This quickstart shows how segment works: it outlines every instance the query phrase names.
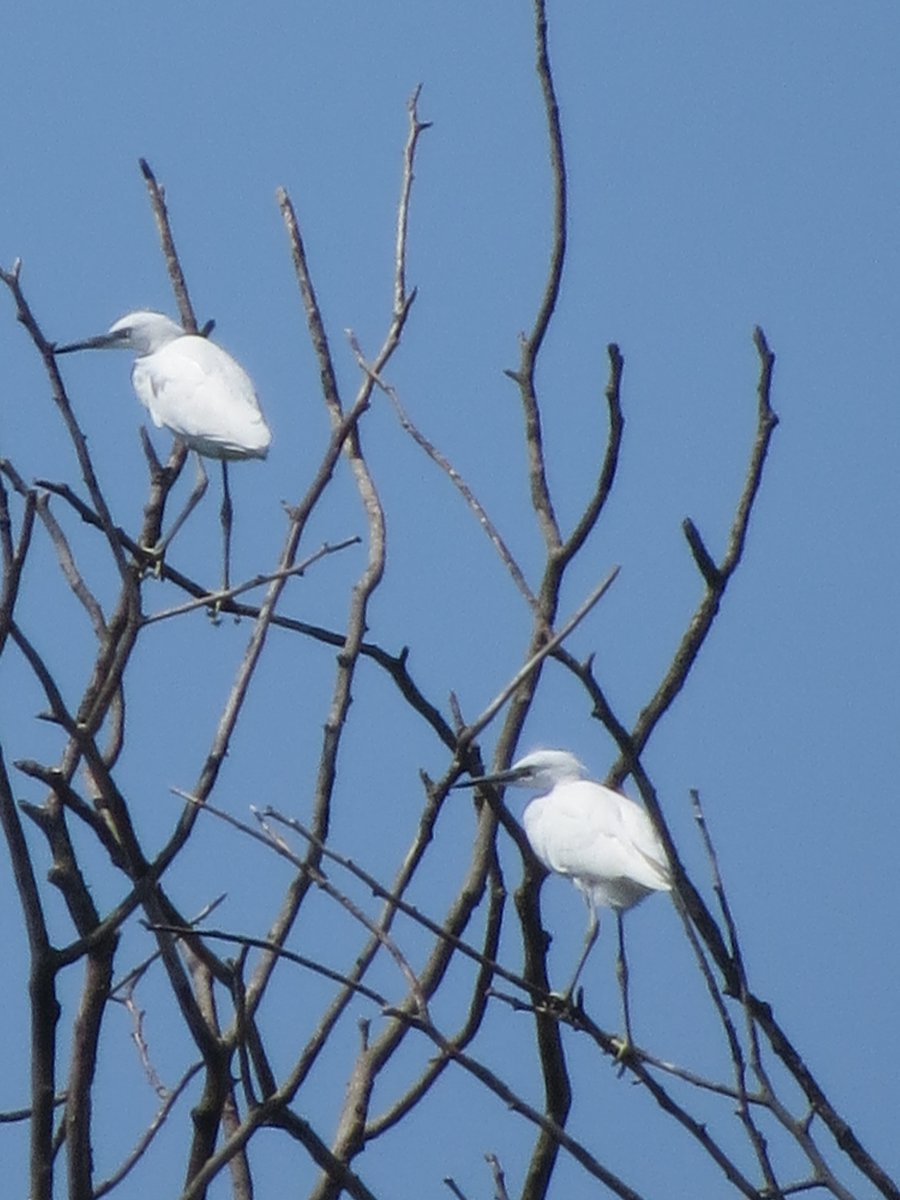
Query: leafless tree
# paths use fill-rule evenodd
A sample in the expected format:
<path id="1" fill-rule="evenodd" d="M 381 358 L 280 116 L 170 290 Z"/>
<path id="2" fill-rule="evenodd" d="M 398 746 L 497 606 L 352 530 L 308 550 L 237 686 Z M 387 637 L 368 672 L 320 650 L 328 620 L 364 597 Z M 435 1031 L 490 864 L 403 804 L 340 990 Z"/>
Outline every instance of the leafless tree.
<path id="1" fill-rule="evenodd" d="M 613 1195 L 631 1199 L 639 1194 L 609 1162 L 603 1139 L 569 1131 L 575 1095 L 569 1047 L 595 1059 L 594 1071 L 621 1076 L 721 1173 L 721 1192 L 768 1200 L 812 1190 L 848 1200 L 860 1184 L 887 1198 L 900 1190 L 851 1129 L 750 979 L 698 798 L 694 797 L 698 831 L 707 850 L 708 876 L 692 881 L 681 861 L 643 759 L 649 739 L 690 675 L 738 568 L 777 420 L 771 401 L 774 354 L 757 328 L 756 428 L 725 551 L 718 560 L 690 520 L 683 527 L 702 593 L 678 647 L 633 724 L 615 712 L 593 657 L 578 659 L 568 649 L 568 636 L 606 592 L 615 574 L 608 568 L 571 618 L 562 618 L 561 589 L 601 519 L 616 480 L 623 435 L 623 355 L 610 344 L 605 389 L 609 428 L 593 486 L 573 524 L 563 527 L 548 479 L 537 368 L 558 301 L 567 249 L 567 172 L 543 0 L 534 0 L 537 72 L 546 118 L 552 183 L 551 246 L 542 298 L 510 376 L 520 397 L 531 509 L 545 547 L 543 569 L 535 586 L 470 485 L 410 417 L 388 374 L 417 295 L 408 283 L 406 254 L 417 149 L 426 128 L 414 93 L 403 155 L 391 308 L 380 348 L 368 354 L 352 334 L 347 348 L 360 368 L 356 394 L 344 395 L 294 205 L 285 191 L 278 198 L 330 426 L 330 438 L 308 490 L 289 506 L 282 552 L 268 574 L 216 593 L 174 566 L 174 550 L 158 570 L 179 603 L 147 614 L 146 587 L 166 509 L 187 455 L 179 444 L 163 464 L 144 438 L 149 486 L 142 527 L 129 533 L 111 507 L 46 336 L 26 297 L 19 263 L 1 275 L 48 379 L 55 410 L 77 456 L 80 480 L 30 479 L 21 464 L 0 460 L 0 547 L 3 559 L 0 654 L 23 662 L 41 690 L 60 751 L 44 759 L 0 757 L 0 812 L 30 960 L 31 1080 L 21 1111 L 0 1114 L 30 1139 L 30 1200 L 62 1194 L 62 1178 L 72 1200 L 132 1191 L 161 1154 L 184 1153 L 182 1200 L 199 1200 L 222 1177 L 241 1200 L 254 1195 L 254 1146 L 267 1130 L 315 1168 L 314 1199 L 377 1194 L 365 1178 L 376 1147 L 400 1136 L 414 1115 L 427 1121 L 442 1081 L 464 1076 L 515 1113 L 531 1147 L 516 1165 L 490 1155 L 485 1184 L 505 1198 L 512 1168 L 528 1200 L 549 1195 L 561 1160 L 569 1158 Z M 565 1002 L 551 992 L 540 903 L 544 873 L 498 793 L 477 797 L 477 834 L 466 870 L 443 912 L 426 912 L 410 900 L 442 851 L 438 822 L 452 785 L 466 772 L 483 772 L 479 737 L 497 721 L 496 763 L 512 759 L 527 717 L 550 670 L 567 673 L 619 754 L 606 782 L 634 781 L 674 864 L 677 909 L 709 1001 L 708 1016 L 729 1048 L 730 1071 L 718 1079 L 601 1029 L 579 996 Z M 496 681 L 496 699 L 475 717 L 419 686 L 408 653 L 369 639 L 373 601 L 387 576 L 385 513 L 360 435 L 376 394 L 387 397 L 402 428 L 437 468 L 434 485 L 456 488 L 529 614 L 530 628 L 514 678 Z M 152 852 L 137 831 L 135 800 L 119 768 L 128 740 L 146 736 L 126 721 L 126 699 L 137 653 L 151 627 L 173 628 L 199 607 L 241 620 L 247 643 L 200 770 L 162 847 Z M 336 650 L 315 786 L 302 824 L 293 808 L 273 802 L 241 811 L 217 798 L 220 771 L 250 697 L 265 686 L 260 670 L 275 630 L 306 653 L 318 645 Z M 392 877 L 375 878 L 344 851 L 331 829 L 343 803 L 339 759 L 354 725 L 350 695 L 388 679 L 398 707 L 429 729 L 446 754 L 441 778 L 421 777 L 421 812 Z M 172 867 L 224 825 L 241 846 L 259 842 L 259 887 L 273 886 L 264 864 L 280 859 L 287 879 L 267 929 L 217 928 L 214 896 L 201 914 L 185 913 Z M 365 564 L 348 589 L 345 619 L 327 629 L 289 616 L 283 599 L 289 578 L 306 572 L 314 588 L 318 563 L 346 549 L 347 540 L 309 548 L 310 517 L 327 510 L 333 481 L 348 472 L 365 513 Z M 39 548 L 50 546 L 71 597 L 93 629 L 92 669 L 75 703 L 23 593 L 23 581 Z M 98 1179 L 94 1155 L 103 1138 L 101 1091 L 106 1063 L 132 1052 L 157 1107 L 113 1172 Z M 499 1013 L 532 1024 L 534 1102 L 486 1048 L 486 1022 Z M 141 166 L 184 329 L 198 328 L 174 242 L 164 194 L 149 166 Z M 356 938 L 340 950 L 338 969 L 307 947 L 303 915 L 317 903 L 341 910 Z M 293 1041 L 270 1014 L 274 996 L 314 973 L 327 998 Z M 168 993 L 170 1040 L 181 1059 L 169 1083 L 145 1027 L 144 995 L 153 980 L 153 997 Z M 314 1071 L 339 1043 L 348 1069 L 337 1125 L 317 1105 Z M 515 917 L 525 954 L 521 973 L 499 959 L 501 926 Z M 510 837 L 519 851 L 522 871 L 510 905 L 498 844 Z M 109 1018 L 114 1005 L 129 1012 L 134 1049 L 128 1053 Z M 25 778 L 41 787 L 40 803 L 16 798 Z M 355 1025 L 345 1017 L 358 1001 L 371 1013 Z"/>

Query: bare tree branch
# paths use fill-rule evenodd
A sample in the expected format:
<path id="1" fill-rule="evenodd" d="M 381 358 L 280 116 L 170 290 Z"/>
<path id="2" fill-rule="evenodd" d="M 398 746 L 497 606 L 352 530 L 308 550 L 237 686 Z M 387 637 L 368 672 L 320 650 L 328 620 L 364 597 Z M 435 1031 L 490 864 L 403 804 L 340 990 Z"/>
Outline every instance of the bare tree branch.
<path id="1" fill-rule="evenodd" d="M 264 518 L 282 525 L 272 564 L 235 587 L 210 593 L 189 561 L 177 567 L 154 556 L 166 504 L 187 452 L 178 442 L 164 464 L 142 431 L 147 497 L 138 533 L 115 511 L 57 368 L 54 352 L 22 291 L 20 262 L 0 275 L 50 386 L 49 414 L 69 439 L 76 458 L 52 480 L 11 453 L 0 461 L 0 655 L 44 704 L 39 731 L 16 755 L 0 747 L 0 817 L 28 955 L 31 1079 L 27 1105 L 0 1114 L 4 1127 L 31 1136 L 28 1195 L 53 1200 L 68 1174 L 68 1193 L 80 1199 L 153 1186 L 160 1156 L 181 1155 L 182 1200 L 199 1200 L 227 1183 L 235 1200 L 253 1200 L 261 1135 L 279 1138 L 314 1200 L 374 1196 L 355 1169 L 359 1157 L 424 1129 L 444 1090 L 462 1086 L 500 1101 L 523 1140 L 518 1162 L 486 1155 L 496 1200 L 508 1200 L 507 1173 L 528 1200 L 552 1196 L 566 1155 L 613 1195 L 638 1200 L 638 1162 L 612 1150 L 576 1101 L 585 1079 L 622 1088 L 679 1144 L 714 1167 L 729 1195 L 771 1200 L 812 1191 L 850 1200 L 861 1179 L 889 1200 L 900 1200 L 897 1184 L 871 1155 L 757 991 L 699 799 L 693 798 L 710 879 L 692 880 L 661 809 L 664 780 L 649 777 L 647 744 L 692 672 L 740 564 L 777 420 L 771 404 L 774 356 L 759 328 L 756 429 L 724 548 L 717 553 L 690 517 L 682 525 L 701 597 L 635 722 L 609 695 L 599 654 L 577 659 L 569 642 L 615 579 L 616 567 L 567 620 L 567 596 L 597 574 L 589 546 L 619 479 L 624 430 L 622 353 L 610 342 L 604 398 L 586 411 L 595 453 L 568 533 L 559 523 L 549 482 L 557 468 L 544 435 L 548 332 L 558 313 L 569 241 L 567 169 L 545 0 L 533 0 L 537 77 L 548 138 L 551 202 L 544 283 L 512 377 L 521 399 L 531 514 L 543 541 L 543 562 L 520 562 L 457 467 L 410 418 L 389 378 L 417 295 L 408 278 L 413 186 L 421 146 L 420 87 L 409 98 L 381 344 L 365 350 L 352 332 L 351 392 L 334 357 L 297 211 L 283 188 L 276 193 L 329 427 L 308 482 Z M 674 904 L 703 990 L 690 1018 L 719 1050 L 716 1070 L 699 1067 L 689 1048 L 669 1056 L 656 1044 L 628 1045 L 597 1023 L 585 1001 L 551 994 L 541 896 L 546 872 L 496 787 L 479 789 L 472 802 L 471 851 L 447 855 L 453 784 L 463 770 L 484 773 L 484 733 L 494 720 L 492 762 L 506 766 L 558 666 L 582 710 L 597 719 L 618 750 L 609 783 L 632 777 L 670 858 Z M 404 430 L 457 488 L 524 603 L 526 626 L 511 679 L 478 679 L 479 694 L 495 697 L 473 720 L 465 718 L 458 678 L 429 694 L 426 656 L 414 640 L 391 652 L 378 624 L 406 583 L 388 542 L 389 516 L 364 436 L 376 389 L 386 393 Z M 172 677 L 189 671 L 182 637 L 202 626 L 220 653 L 227 632 L 176 619 L 203 606 L 247 620 L 220 708 L 183 723 L 196 774 L 161 834 L 144 801 L 172 783 L 150 762 L 157 732 L 136 718 L 148 655 L 174 652 Z M 366 716 L 388 693 L 397 744 L 416 729 L 442 758 L 426 772 L 409 759 L 376 852 L 340 849 L 355 814 L 347 764 L 372 735 Z M 120 1049 L 105 1019 L 110 1002 L 123 1006 L 137 1052 L 127 1056 L 139 1087 L 157 1096 L 113 1171 L 97 1183 L 93 1157 L 107 1135 L 109 1065 Z M 259 903 L 240 907 L 239 928 L 203 927 L 220 898 L 191 921 L 181 914 L 185 882 L 214 843 L 204 812 L 272 852 L 220 863 L 241 904 L 249 888 Z M 323 729 L 308 785 L 291 744 L 280 760 L 253 735 L 252 706 L 281 706 L 307 748 L 311 719 Z M 140 160 L 164 261 L 185 330 L 198 332 L 162 186 Z M 235 816 L 227 758 L 244 756 L 250 734 L 255 806 L 248 821 Z M 344 593 L 317 595 L 314 563 L 360 542 L 363 560 L 345 558 Z M 356 492 L 363 534 L 336 540 L 330 503 L 348 479 Z M 325 646 L 330 679 L 319 674 L 296 714 L 273 678 L 307 687 L 306 662 Z M 515 1064 L 495 1053 L 495 1021 L 508 1016 L 518 1037 Z M 322 909 L 342 915 L 333 946 L 312 950 Z M 144 574 L 154 564 L 166 593 L 162 606 L 145 615 Z M 344 1102 L 325 1108 L 320 1079 L 343 1068 Z M 14 760 L 24 795 L 17 801 L 5 762 Z M 29 726 L 11 720 L 10 745 Z M 333 540 L 304 544 L 322 526 Z"/>

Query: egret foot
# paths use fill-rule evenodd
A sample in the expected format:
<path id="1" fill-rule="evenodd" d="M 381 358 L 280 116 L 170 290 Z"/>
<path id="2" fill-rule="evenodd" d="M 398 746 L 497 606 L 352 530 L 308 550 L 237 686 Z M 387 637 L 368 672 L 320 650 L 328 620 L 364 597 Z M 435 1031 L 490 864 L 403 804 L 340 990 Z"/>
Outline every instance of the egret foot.
<path id="1" fill-rule="evenodd" d="M 545 1010 L 551 1013 L 563 1013 L 571 1007 L 571 999 L 568 993 L 563 993 L 555 991 L 551 991 L 548 995 L 544 1006 Z"/>
<path id="2" fill-rule="evenodd" d="M 584 991 L 583 987 L 574 988 L 574 984 L 563 993 L 553 993 L 554 996 L 558 998 L 560 1004 L 565 1007 L 580 1012 L 584 1012 Z"/>
<path id="3" fill-rule="evenodd" d="M 614 1062 L 619 1065 L 616 1073 L 618 1078 L 622 1077 L 629 1059 L 633 1056 L 635 1047 L 629 1036 L 616 1037 L 611 1040 L 615 1046 Z"/>
<path id="4" fill-rule="evenodd" d="M 151 547 L 141 544 L 139 548 L 144 558 L 139 564 L 142 578 L 150 576 L 157 579 L 161 579 L 166 547 L 166 542 L 162 541 Z"/>
<path id="5" fill-rule="evenodd" d="M 224 588 L 222 592 L 210 594 L 215 598 L 212 598 L 207 606 L 207 614 L 212 624 L 217 625 L 221 624 L 223 611 L 223 605 L 230 597 L 225 594 Z M 237 612 L 232 614 L 235 626 L 241 624 L 241 614 Z"/>

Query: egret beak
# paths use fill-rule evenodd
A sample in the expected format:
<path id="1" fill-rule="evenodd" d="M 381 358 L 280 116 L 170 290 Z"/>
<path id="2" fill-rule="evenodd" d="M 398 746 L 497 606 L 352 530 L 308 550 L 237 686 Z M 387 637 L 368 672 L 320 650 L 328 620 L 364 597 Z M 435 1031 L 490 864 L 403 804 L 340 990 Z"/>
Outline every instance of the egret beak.
<path id="1" fill-rule="evenodd" d="M 508 769 L 503 771 L 479 777 L 474 777 L 467 781 L 458 782 L 453 785 L 453 789 L 476 787 L 483 784 L 503 784 L 513 782 L 519 779 L 526 773 L 526 769 Z"/>
<path id="2" fill-rule="evenodd" d="M 127 345 L 127 334 L 120 332 L 115 334 L 109 333 L 103 334 L 77 342 L 55 347 L 53 352 L 57 355 L 87 349 L 95 349 L 118 348 Z"/>

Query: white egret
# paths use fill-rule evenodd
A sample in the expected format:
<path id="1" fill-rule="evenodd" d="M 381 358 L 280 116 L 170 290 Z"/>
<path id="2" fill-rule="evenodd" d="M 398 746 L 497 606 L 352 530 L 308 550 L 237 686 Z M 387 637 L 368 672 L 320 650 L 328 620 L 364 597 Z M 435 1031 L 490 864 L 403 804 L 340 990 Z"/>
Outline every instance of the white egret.
<path id="1" fill-rule="evenodd" d="M 232 357 L 205 337 L 189 334 L 167 316 L 153 311 L 134 311 L 117 320 L 105 334 L 54 348 L 57 355 L 84 349 L 130 349 L 137 355 L 132 369 L 132 383 L 139 400 L 148 409 L 155 426 L 167 428 L 197 454 L 198 478 L 185 509 L 156 550 L 161 554 L 201 498 L 208 483 L 201 456 L 222 461 L 223 497 L 221 513 L 224 541 L 224 588 L 229 588 L 232 509 L 227 470 L 227 461 L 266 457 L 272 439 L 250 377 Z"/>
<path id="2" fill-rule="evenodd" d="M 587 903 L 589 919 L 583 950 L 565 997 L 571 998 L 583 967 L 596 940 L 599 927 L 597 907 L 611 907 L 616 913 L 619 938 L 617 973 L 621 989 L 627 1044 L 632 1044 L 622 914 L 655 891 L 670 891 L 673 883 L 665 850 L 646 811 L 631 799 L 590 779 L 583 765 L 568 750 L 542 749 L 526 755 L 506 771 L 475 778 L 456 787 L 472 787 L 484 784 L 507 784 L 530 788 L 539 793 L 525 808 L 523 822 L 527 838 L 537 858 L 549 871 L 570 878 Z"/>

